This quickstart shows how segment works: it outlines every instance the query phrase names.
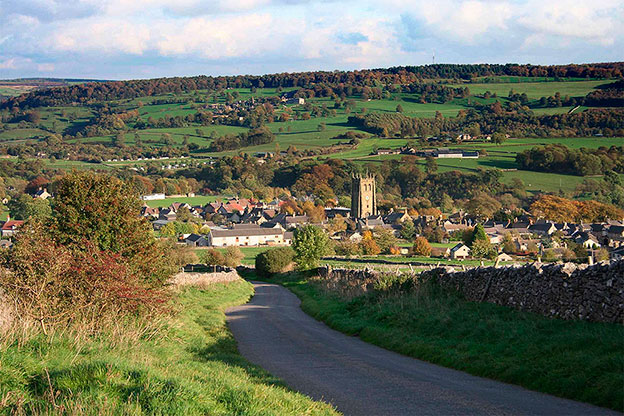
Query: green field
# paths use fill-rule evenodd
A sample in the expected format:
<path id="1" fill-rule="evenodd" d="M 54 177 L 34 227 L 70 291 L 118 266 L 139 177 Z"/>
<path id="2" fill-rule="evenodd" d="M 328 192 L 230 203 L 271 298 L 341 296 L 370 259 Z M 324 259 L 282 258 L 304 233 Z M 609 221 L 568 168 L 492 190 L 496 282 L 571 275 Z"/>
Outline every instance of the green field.
<path id="1" fill-rule="evenodd" d="M 530 389 L 611 408 L 620 411 L 624 410 L 621 392 L 624 385 L 624 329 L 622 325 L 552 319 L 488 303 L 467 302 L 453 295 L 431 289 L 412 293 L 377 291 L 350 299 L 344 299 L 315 280 L 309 280 L 298 272 L 274 277 L 268 281 L 282 284 L 292 290 L 302 301 L 302 310 L 337 330 L 399 353 L 480 376 L 520 385 Z"/>
<path id="2" fill-rule="evenodd" d="M 239 355 L 235 340 L 226 325 L 223 309 L 246 302 L 253 294 L 252 284 L 242 281 L 226 284 L 216 284 L 204 290 L 187 289 L 178 294 L 172 307 L 177 313 L 148 322 L 112 322 L 110 331 L 98 335 L 76 334 L 71 331 L 59 331 L 50 336 L 36 335 L 19 344 L 10 338 L 0 339 L 0 414 L 107 414 L 130 415 L 150 414 L 173 415 L 329 415 L 336 414 L 330 406 L 289 390 L 277 379 L 258 367 L 250 364 Z"/>
<path id="3" fill-rule="evenodd" d="M 209 203 L 218 201 L 223 200 L 228 197 L 218 195 L 200 195 L 192 197 L 167 197 L 166 199 L 160 200 L 142 201 L 147 205 L 152 208 L 159 207 L 167 207 L 176 202 L 182 203 L 186 203 L 192 206 L 200 205 L 203 206 Z"/>
<path id="4" fill-rule="evenodd" d="M 600 85 L 614 82 L 607 80 L 582 80 L 584 81 L 538 82 L 506 83 L 478 83 L 458 84 L 452 85 L 458 87 L 460 86 L 469 88 L 471 94 L 477 94 L 481 95 L 487 91 L 497 94 L 499 98 L 506 97 L 512 89 L 517 93 L 526 93 L 529 99 L 538 99 L 544 96 L 553 96 L 558 91 L 562 97 L 568 95 L 573 97 L 586 95 Z"/>
<path id="5" fill-rule="evenodd" d="M 510 169 L 517 169 L 515 158 L 517 153 L 538 146 L 560 143 L 574 149 L 607 147 L 624 145 L 624 138 L 619 137 L 611 138 L 597 138 L 529 138 L 511 139 L 500 145 L 489 143 L 466 143 L 449 147 L 476 150 L 486 149 L 488 155 L 476 159 L 437 159 L 438 171 L 443 172 L 457 170 L 465 172 L 475 172 L 479 169 L 489 169 L 493 168 L 504 169 L 502 181 L 508 183 L 515 178 L 521 179 L 529 192 L 536 192 L 540 191 L 553 192 L 561 190 L 565 192 L 571 192 L 587 178 L 580 176 Z M 382 163 L 389 160 L 399 160 L 403 155 L 369 155 L 374 148 L 399 148 L 408 141 L 404 139 L 388 139 L 371 138 L 362 141 L 357 149 L 329 157 L 349 159 L 361 164 L 372 163 Z M 419 160 L 415 162 L 424 168 L 425 160 Z"/>

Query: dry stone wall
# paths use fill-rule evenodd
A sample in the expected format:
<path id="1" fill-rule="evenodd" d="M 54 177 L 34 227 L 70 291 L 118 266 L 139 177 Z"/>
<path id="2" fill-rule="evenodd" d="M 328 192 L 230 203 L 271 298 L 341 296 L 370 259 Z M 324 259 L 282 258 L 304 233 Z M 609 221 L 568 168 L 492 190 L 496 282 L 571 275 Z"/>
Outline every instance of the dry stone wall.
<path id="1" fill-rule="evenodd" d="M 571 263 L 542 265 L 538 264 L 503 267 L 481 267 L 469 269 L 465 271 L 455 271 L 452 267 L 437 268 L 404 278 L 419 286 L 425 282 L 435 282 L 443 289 L 456 292 L 469 301 L 487 302 L 532 312 L 551 317 L 606 322 L 624 323 L 624 260 L 607 263 L 601 263 L 593 266 L 579 265 Z M 333 269 L 329 267 L 319 268 L 319 273 L 327 288 L 339 291 L 347 296 L 357 296 L 374 289 L 382 284 L 385 276 L 375 271 L 363 270 Z"/>

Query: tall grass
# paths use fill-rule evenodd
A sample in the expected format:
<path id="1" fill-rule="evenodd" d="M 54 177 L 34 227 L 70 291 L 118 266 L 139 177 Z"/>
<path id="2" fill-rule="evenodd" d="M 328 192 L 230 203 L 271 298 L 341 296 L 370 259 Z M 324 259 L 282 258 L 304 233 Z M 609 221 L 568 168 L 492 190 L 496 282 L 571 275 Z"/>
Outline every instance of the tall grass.
<path id="1" fill-rule="evenodd" d="M 5 334 L 0 345 L 0 414 L 105 414 L 264 415 L 291 415 L 336 414 L 330 406 L 313 401 L 284 387 L 279 380 L 244 360 L 238 353 L 235 341 L 225 325 L 224 308 L 244 302 L 253 294 L 253 288 L 249 283 L 239 281 L 226 284 L 215 284 L 205 289 L 183 288 L 175 298 L 177 313 L 150 319 L 111 319 L 103 330 L 95 334 L 88 331 L 88 323 L 63 329 L 56 328 L 47 335 L 33 329 L 25 339 L 18 333 Z"/>

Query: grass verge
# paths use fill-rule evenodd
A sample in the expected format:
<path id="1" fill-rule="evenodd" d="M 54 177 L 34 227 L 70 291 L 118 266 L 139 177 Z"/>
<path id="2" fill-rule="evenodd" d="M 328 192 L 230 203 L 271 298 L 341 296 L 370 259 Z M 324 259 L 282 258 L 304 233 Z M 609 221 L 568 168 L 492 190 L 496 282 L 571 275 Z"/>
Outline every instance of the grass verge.
<path id="1" fill-rule="evenodd" d="M 530 389 L 621 411 L 624 410 L 624 329 L 623 325 L 552 319 L 492 304 L 467 302 L 452 295 L 433 292 L 418 294 L 374 292 L 348 300 L 324 289 L 321 285 L 297 272 L 274 277 L 271 282 L 280 283 L 294 292 L 302 301 L 302 310 L 343 333 L 359 336 L 363 340 L 394 351 L 433 363 L 485 377 L 523 386 Z"/>
<path id="2" fill-rule="evenodd" d="M 305 396 L 289 390 L 268 373 L 244 360 L 238 353 L 235 341 L 226 326 L 223 310 L 229 306 L 244 303 L 253 293 L 252 285 L 243 281 L 226 284 L 216 284 L 205 290 L 192 288 L 183 290 L 176 298 L 181 310 L 176 315 L 156 325 L 143 326 L 131 323 L 122 324 L 121 332 L 123 336 L 112 334 L 77 339 L 73 333 L 59 333 L 46 337 L 37 335 L 22 343 L 6 342 L 0 346 L 0 414 L 137 414 L 290 415 L 336 414 L 328 405 L 313 401 Z"/>

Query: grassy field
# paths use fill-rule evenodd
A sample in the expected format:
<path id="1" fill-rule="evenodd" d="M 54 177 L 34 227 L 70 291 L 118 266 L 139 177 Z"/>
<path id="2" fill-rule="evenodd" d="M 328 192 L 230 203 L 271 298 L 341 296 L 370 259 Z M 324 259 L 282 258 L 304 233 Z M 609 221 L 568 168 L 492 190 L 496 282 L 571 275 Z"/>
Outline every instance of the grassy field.
<path id="1" fill-rule="evenodd" d="M 300 297 L 304 311 L 335 329 L 388 349 L 410 356 L 477 375 L 520 385 L 530 389 L 612 408 L 619 411 L 624 410 L 622 395 L 624 384 L 624 329 L 623 325 L 556 320 L 491 304 L 467 302 L 453 296 L 432 291 L 415 294 L 390 294 L 382 292 L 362 296 L 347 300 L 327 291 L 300 274 L 294 273 L 276 277 L 271 281 L 283 284 Z"/>
<path id="2" fill-rule="evenodd" d="M 200 195 L 192 197 L 168 197 L 162 200 L 158 200 L 144 201 L 146 205 L 153 208 L 158 207 L 167 207 L 176 202 L 187 203 L 192 206 L 199 205 L 205 205 L 212 202 L 223 200 L 228 197 L 218 195 Z"/>
<path id="3" fill-rule="evenodd" d="M 251 365 L 238 354 L 236 343 L 226 326 L 223 311 L 226 307 L 243 303 L 253 294 L 253 287 L 242 280 L 227 285 L 217 284 L 205 290 L 187 289 L 176 298 L 176 307 L 180 313 L 157 324 L 117 323 L 116 333 L 75 339 L 72 333 L 58 333 L 48 339 L 38 335 L 21 345 L 0 343 L 0 414 L 102 414 L 137 415 L 141 414 L 228 415 L 329 415 L 336 414 L 327 404 L 312 401 L 307 397 L 289 390 L 278 380 L 258 367 Z"/>
<path id="4" fill-rule="evenodd" d="M 517 93 L 526 93 L 529 99 L 537 99 L 543 96 L 553 96 L 556 92 L 560 93 L 563 98 L 565 95 L 574 96 L 584 96 L 595 89 L 597 86 L 613 82 L 608 80 L 585 80 L 581 81 L 527 82 L 517 83 L 513 82 L 507 83 L 481 83 L 459 84 L 453 85 L 456 87 L 460 86 L 469 88 L 471 94 L 477 94 L 481 95 L 487 91 L 497 94 L 499 98 L 508 96 L 509 91 L 513 89 Z"/>
<path id="5" fill-rule="evenodd" d="M 516 154 L 536 146 L 560 143 L 574 149 L 619 146 L 624 145 L 624 138 L 619 137 L 609 138 L 589 137 L 591 138 L 525 138 L 511 139 L 501 145 L 497 145 L 490 143 L 466 143 L 458 145 L 453 145 L 449 147 L 471 150 L 486 150 L 488 154 L 477 159 L 440 159 L 436 160 L 440 172 L 456 170 L 467 172 L 475 172 L 479 169 L 486 169 L 495 168 L 508 170 L 503 172 L 502 182 L 508 183 L 515 178 L 522 179 L 528 192 L 556 192 L 560 190 L 567 192 L 571 192 L 587 178 L 580 176 L 519 170 L 515 160 Z M 408 141 L 404 139 L 386 139 L 370 138 L 362 141 L 357 149 L 329 156 L 335 158 L 351 159 L 360 164 L 373 163 L 383 163 L 389 160 L 399 160 L 403 155 L 370 155 L 374 148 L 386 147 L 391 148 L 399 148 Z M 424 168 L 425 160 L 418 160 L 417 163 Z"/>

